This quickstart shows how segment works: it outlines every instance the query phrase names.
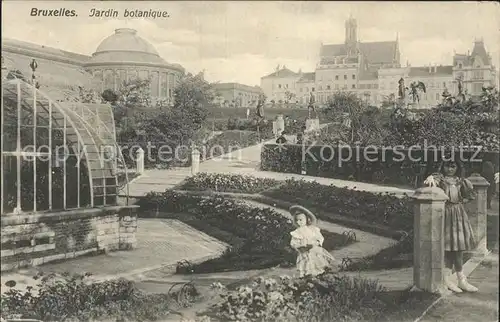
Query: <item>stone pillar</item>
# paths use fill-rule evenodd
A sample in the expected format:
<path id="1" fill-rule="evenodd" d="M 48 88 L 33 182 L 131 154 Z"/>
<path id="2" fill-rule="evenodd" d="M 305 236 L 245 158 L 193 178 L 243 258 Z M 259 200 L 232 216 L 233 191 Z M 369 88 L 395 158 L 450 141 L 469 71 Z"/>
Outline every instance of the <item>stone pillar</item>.
<path id="1" fill-rule="evenodd" d="M 284 120 L 283 115 L 278 115 L 277 118 L 276 123 L 277 125 L 278 135 L 281 135 L 281 132 L 285 130 Z"/>
<path id="2" fill-rule="evenodd" d="M 486 179 L 479 174 L 473 173 L 468 179 L 472 184 L 477 195 L 475 200 L 471 201 L 468 214 L 475 238 L 478 243 L 476 250 L 477 252 L 485 254 L 488 252 L 487 247 L 487 190 L 490 184 Z"/>
<path id="3" fill-rule="evenodd" d="M 192 151 L 191 156 L 191 174 L 194 175 L 199 172 L 200 157 L 200 153 L 198 149 L 194 148 Z"/>
<path id="4" fill-rule="evenodd" d="M 144 172 L 144 151 L 143 149 L 139 147 L 138 151 L 137 149 L 136 167 L 136 172 L 139 174 L 143 174 Z"/>
<path id="5" fill-rule="evenodd" d="M 130 210 L 126 210 L 130 213 L 128 215 L 120 216 L 119 223 L 119 250 L 128 250 L 133 249 L 137 247 L 137 240 L 136 236 L 137 228 L 137 214 Z"/>
<path id="6" fill-rule="evenodd" d="M 444 256 L 445 252 L 444 241 L 444 223 L 445 201 L 449 199 L 439 187 L 425 187 L 417 189 L 412 197 L 415 203 L 414 218 L 414 227 L 413 282 L 415 287 L 422 290 L 434 293 L 447 293 L 444 284 Z"/>

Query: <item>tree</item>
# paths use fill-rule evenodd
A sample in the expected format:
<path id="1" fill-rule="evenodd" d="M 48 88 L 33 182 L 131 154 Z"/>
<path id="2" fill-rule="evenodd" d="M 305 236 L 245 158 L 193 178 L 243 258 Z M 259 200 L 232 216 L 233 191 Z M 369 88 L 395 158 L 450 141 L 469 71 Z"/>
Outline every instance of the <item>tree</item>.
<path id="1" fill-rule="evenodd" d="M 295 93 L 290 92 L 292 91 L 287 90 L 285 93 L 285 104 L 288 106 L 291 100 L 296 96 Z"/>
<path id="2" fill-rule="evenodd" d="M 360 142 L 365 143 L 372 141 L 374 137 L 380 138 L 381 134 L 374 135 L 374 133 L 380 133 L 382 130 L 381 125 L 377 124 L 374 128 L 373 118 L 380 113 L 377 108 L 372 108 L 368 109 L 361 99 L 357 97 L 354 93 L 348 92 L 337 92 L 328 98 L 326 107 L 322 109 L 322 113 L 327 120 L 337 123 L 343 121 L 344 115 L 346 115 L 350 122 L 346 122 L 346 124 L 350 125 L 345 128 L 346 135 L 341 139 L 345 142 L 350 143 Z"/>

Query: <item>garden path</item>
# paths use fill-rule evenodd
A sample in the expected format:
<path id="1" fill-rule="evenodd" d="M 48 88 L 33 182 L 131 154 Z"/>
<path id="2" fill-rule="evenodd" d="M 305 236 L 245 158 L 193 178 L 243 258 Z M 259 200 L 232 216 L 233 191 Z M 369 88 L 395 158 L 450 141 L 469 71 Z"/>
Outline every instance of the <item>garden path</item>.
<path id="1" fill-rule="evenodd" d="M 402 196 L 413 193 L 413 189 L 407 189 L 396 187 L 336 179 L 287 173 L 279 173 L 267 171 L 263 171 L 259 170 L 261 149 L 264 144 L 273 143 L 274 139 L 239 150 L 228 153 L 201 163 L 199 169 L 200 172 L 214 173 L 229 173 L 281 180 L 293 179 L 304 180 L 310 182 L 317 182 L 324 185 L 333 185 L 337 187 L 346 187 L 350 189 L 366 191 L 377 193 L 392 193 L 398 196 Z M 140 197 L 151 191 L 162 192 L 175 186 L 191 175 L 191 168 L 175 168 L 173 169 L 156 169 L 146 170 L 144 174 L 129 184 L 129 197 Z"/>
<path id="2" fill-rule="evenodd" d="M 165 271 L 174 272 L 176 263 L 184 258 L 195 263 L 219 256 L 227 248 L 226 244 L 214 238 L 196 230 L 180 221 L 168 219 L 139 219 L 138 223 L 137 238 L 138 243 L 136 248 L 132 250 L 112 252 L 98 256 L 82 257 L 57 263 L 50 263 L 42 266 L 24 269 L 10 273 L 1 273 L 2 281 L 13 280 L 17 282 L 16 288 L 23 288 L 30 285 L 34 286 L 38 283 L 31 278 L 39 271 L 61 273 L 65 272 L 82 274 L 88 272 L 94 274 L 94 279 L 101 280 L 111 278 L 125 277 L 135 279 L 134 277 L 148 270 L 157 270 L 161 268 Z M 2 283 L 2 294 L 7 288 Z"/>
<path id="3" fill-rule="evenodd" d="M 454 294 L 442 299 L 432 308 L 425 314 L 419 322 L 436 322 L 440 321 L 449 322 L 455 321 L 458 322 L 489 322 L 498 321 L 498 306 L 499 296 L 498 275 L 499 255 L 492 253 L 472 273 L 468 278 L 471 283 L 479 288 L 478 293 L 468 293 Z"/>

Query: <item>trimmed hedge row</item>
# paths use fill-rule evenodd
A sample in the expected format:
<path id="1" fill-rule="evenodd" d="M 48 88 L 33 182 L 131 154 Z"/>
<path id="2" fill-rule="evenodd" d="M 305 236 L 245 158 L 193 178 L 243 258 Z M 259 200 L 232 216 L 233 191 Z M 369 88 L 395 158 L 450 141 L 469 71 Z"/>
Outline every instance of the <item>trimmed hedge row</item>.
<path id="1" fill-rule="evenodd" d="M 388 149 L 371 147 L 360 147 L 317 145 L 310 146 L 289 144 L 280 149 L 277 144 L 266 144 L 261 151 L 261 170 L 288 173 L 295 173 L 299 174 L 303 171 L 308 175 L 372 183 L 414 187 L 421 186 L 421 182 L 430 173 L 436 170 L 442 158 L 442 152 L 434 149 L 422 150 L 401 148 Z M 495 151 L 457 151 L 453 151 L 457 160 L 462 160 L 464 167 L 464 175 L 468 176 L 473 172 L 481 172 L 484 161 L 491 161 L 498 172 L 499 162 L 499 153 Z"/>

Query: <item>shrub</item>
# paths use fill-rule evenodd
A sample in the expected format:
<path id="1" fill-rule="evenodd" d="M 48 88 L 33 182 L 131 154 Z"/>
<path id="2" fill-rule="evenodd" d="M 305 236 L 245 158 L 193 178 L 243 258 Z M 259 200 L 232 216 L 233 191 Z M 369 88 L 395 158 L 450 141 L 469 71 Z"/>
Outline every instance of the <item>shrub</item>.
<path id="1" fill-rule="evenodd" d="M 284 275 L 278 280 L 271 278 L 258 278 L 249 286 L 244 286 L 234 291 L 223 292 L 221 296 L 223 301 L 210 309 L 210 313 L 225 321 L 325 321 L 359 321 L 359 318 L 381 318 L 385 302 L 383 298 L 384 288 L 376 282 L 360 278 L 340 277 L 330 273 L 326 273 L 319 276 L 299 279 L 293 279 Z"/>
<path id="2" fill-rule="evenodd" d="M 60 321 L 68 319 L 75 319 L 81 321 L 112 320 L 133 321 L 160 320 L 169 314 L 170 297 L 166 294 L 148 295 L 142 293 L 135 288 L 133 282 L 121 279 L 95 283 L 90 283 L 85 280 L 90 274 L 74 275 L 64 274 L 61 278 L 53 274 L 44 275 L 41 273 L 34 276 L 35 280 L 41 279 L 36 291 L 30 287 L 24 292 L 12 288 L 1 296 L 1 310 L 2 318 L 9 318 L 14 317 L 26 319 L 37 319 L 45 321 Z"/>
<path id="3" fill-rule="evenodd" d="M 304 170 L 307 175 L 374 183 L 379 184 L 387 184 L 414 187 L 418 187 L 428 174 L 436 169 L 442 157 L 443 150 L 430 149 L 404 149 L 400 147 L 377 148 L 360 146 L 324 145 L 307 146 L 288 144 L 285 149 L 281 149 L 275 144 L 265 144 L 261 151 L 261 170 L 279 172 L 300 174 Z M 498 167 L 499 162 L 498 151 L 476 151 L 476 149 L 463 150 L 453 150 L 456 160 L 463 160 L 466 171 L 464 175 L 469 175 L 474 172 L 480 172 L 481 162 L 490 161 Z"/>
<path id="4" fill-rule="evenodd" d="M 212 173 L 199 173 L 188 178 L 176 189 L 183 190 L 205 191 L 207 190 L 223 192 L 254 193 L 260 192 L 269 189 L 278 185 L 280 181 L 274 179 L 262 178 L 258 178 L 247 175 L 224 174 Z"/>

